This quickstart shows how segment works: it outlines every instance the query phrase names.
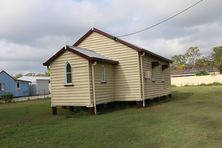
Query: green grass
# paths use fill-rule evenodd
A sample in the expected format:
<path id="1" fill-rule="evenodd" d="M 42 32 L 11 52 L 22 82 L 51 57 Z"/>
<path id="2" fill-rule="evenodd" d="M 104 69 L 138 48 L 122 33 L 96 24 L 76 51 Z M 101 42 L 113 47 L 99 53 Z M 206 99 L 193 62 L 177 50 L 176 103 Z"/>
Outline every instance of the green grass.
<path id="1" fill-rule="evenodd" d="M 200 86 L 198 87 L 177 87 L 173 88 L 173 98 L 167 101 L 158 103 L 143 109 L 138 109 L 133 107 L 106 113 L 95 116 L 90 116 L 87 112 L 71 113 L 67 110 L 59 109 L 57 116 L 51 115 L 50 100 L 29 101 L 20 103 L 0 104 L 0 147 L 54 147 L 102 147 L 100 148 L 109 147 L 113 148 L 132 147 L 192 147 L 222 147 L 222 86 Z"/>

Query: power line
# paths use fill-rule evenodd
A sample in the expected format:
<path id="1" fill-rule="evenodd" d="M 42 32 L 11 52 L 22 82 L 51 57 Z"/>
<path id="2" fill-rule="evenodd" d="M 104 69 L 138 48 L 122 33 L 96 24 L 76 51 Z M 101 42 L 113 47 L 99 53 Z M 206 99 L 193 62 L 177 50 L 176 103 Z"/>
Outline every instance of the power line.
<path id="1" fill-rule="evenodd" d="M 203 1 L 204 0 L 199 0 L 199 1 L 186 8 L 179 12 L 161 21 L 157 23 L 147 27 L 141 30 L 134 32 L 123 35 L 117 36 L 118 37 L 123 37 L 132 35 L 137 34 L 144 31 L 148 30 L 157 26 L 172 19 L 177 16 L 187 11 L 197 5 Z"/>

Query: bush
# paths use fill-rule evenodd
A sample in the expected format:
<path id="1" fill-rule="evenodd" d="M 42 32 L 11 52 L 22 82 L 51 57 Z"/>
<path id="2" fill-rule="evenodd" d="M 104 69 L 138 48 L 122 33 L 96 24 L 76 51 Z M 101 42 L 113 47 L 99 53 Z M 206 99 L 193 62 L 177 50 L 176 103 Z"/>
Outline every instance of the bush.
<path id="1" fill-rule="evenodd" d="M 198 85 L 184 85 L 184 87 L 189 87 L 202 86 L 222 86 L 222 83 L 216 82 L 215 82 L 208 84 L 202 83 Z"/>
<path id="2" fill-rule="evenodd" d="M 199 76 L 208 75 L 210 74 L 206 71 L 201 71 L 197 73 L 196 72 L 196 76 Z"/>
<path id="3" fill-rule="evenodd" d="M 8 92 L 4 93 L 3 93 L 1 97 L 2 100 L 7 102 L 11 102 L 11 101 L 13 98 L 13 94 Z"/>
<path id="4" fill-rule="evenodd" d="M 216 82 L 212 83 L 207 85 L 210 86 L 221 86 L 222 84 L 222 83 Z"/>

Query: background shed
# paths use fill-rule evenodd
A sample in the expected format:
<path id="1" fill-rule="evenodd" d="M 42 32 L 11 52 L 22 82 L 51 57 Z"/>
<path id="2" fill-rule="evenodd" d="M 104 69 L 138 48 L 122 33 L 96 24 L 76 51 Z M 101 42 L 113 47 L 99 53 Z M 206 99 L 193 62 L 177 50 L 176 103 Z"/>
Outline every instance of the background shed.
<path id="1" fill-rule="evenodd" d="M 50 77 L 46 77 L 32 76 L 21 76 L 23 77 L 19 78 L 19 80 L 31 81 L 30 86 L 30 95 L 34 96 L 35 95 L 46 95 L 50 93 L 49 84 L 50 86 Z"/>

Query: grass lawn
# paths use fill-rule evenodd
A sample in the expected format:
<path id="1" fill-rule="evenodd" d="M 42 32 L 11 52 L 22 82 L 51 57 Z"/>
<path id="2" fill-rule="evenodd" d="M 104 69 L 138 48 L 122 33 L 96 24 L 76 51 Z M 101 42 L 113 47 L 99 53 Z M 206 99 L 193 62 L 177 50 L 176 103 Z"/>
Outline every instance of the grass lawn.
<path id="1" fill-rule="evenodd" d="M 46 100 L 32 101 L 19 103 L 3 104 L 0 105 L 0 147 L 29 147 L 33 148 L 38 147 L 97 147 L 109 147 L 113 148 L 132 147 L 192 147 L 222 147 L 222 86 L 200 86 L 198 87 L 190 87 L 172 88 L 173 98 L 167 101 L 152 105 L 146 108 L 140 109 L 133 107 L 106 113 L 95 116 L 90 116 L 87 112 L 71 113 L 67 110 L 59 109 L 57 116 L 51 115 L 50 101 Z"/>

